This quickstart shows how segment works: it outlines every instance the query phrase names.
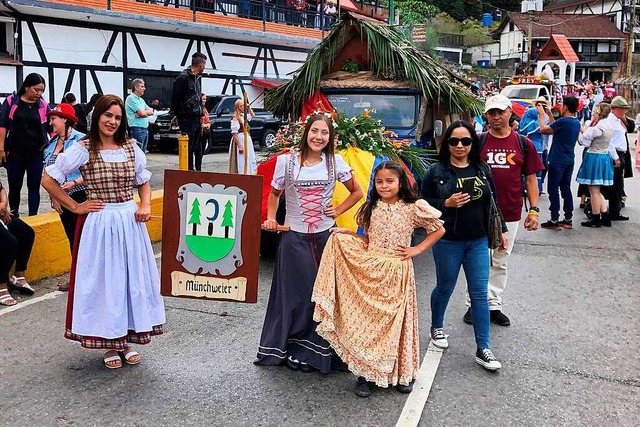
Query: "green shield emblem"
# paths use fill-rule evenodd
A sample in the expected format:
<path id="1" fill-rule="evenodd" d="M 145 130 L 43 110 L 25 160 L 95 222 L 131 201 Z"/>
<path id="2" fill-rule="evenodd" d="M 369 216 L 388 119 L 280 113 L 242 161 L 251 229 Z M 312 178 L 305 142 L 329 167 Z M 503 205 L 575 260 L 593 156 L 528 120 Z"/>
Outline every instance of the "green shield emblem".
<path id="1" fill-rule="evenodd" d="M 186 221 L 185 236 L 186 244 L 191 253 L 199 259 L 206 262 L 213 262 L 225 258 L 232 250 L 235 244 L 235 232 L 237 213 L 237 196 L 229 194 L 190 192 L 187 195 L 187 211 L 184 220 Z"/>

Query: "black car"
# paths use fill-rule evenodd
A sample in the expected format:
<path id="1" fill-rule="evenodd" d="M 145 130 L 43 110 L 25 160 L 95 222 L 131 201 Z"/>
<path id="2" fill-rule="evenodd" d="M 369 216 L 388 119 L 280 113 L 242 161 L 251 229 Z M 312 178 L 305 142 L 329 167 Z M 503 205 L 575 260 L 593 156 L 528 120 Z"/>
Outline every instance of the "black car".
<path id="1" fill-rule="evenodd" d="M 208 97 L 206 104 L 211 124 L 210 138 L 205 139 L 203 150 L 205 154 L 216 148 L 228 148 L 231 138 L 230 124 L 235 102 L 241 97 L 230 95 L 213 95 Z M 149 146 L 165 151 L 176 151 L 178 146 L 178 138 L 180 131 L 172 113 L 166 113 L 158 116 L 154 123 L 150 125 L 149 140 Z M 269 112 L 262 109 L 255 108 L 254 112 L 257 116 L 250 121 L 250 134 L 255 145 L 261 147 L 272 146 L 275 142 L 276 134 L 282 123 Z"/>

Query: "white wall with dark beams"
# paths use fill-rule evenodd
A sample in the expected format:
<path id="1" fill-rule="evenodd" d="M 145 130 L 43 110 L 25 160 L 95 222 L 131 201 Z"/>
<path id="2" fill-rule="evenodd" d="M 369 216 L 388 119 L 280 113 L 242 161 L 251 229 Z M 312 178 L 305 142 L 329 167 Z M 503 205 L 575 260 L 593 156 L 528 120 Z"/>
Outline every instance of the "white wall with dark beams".
<path id="1" fill-rule="evenodd" d="M 17 19 L 19 30 L 20 60 L 24 67 L 0 67 L 0 78 L 8 74 L 4 68 L 14 71 L 9 84 L 0 83 L 0 92 L 9 92 L 16 89 L 12 86 L 22 77 L 32 72 L 43 74 L 48 86 L 44 96 L 50 102 L 59 102 L 66 91 L 73 91 L 81 102 L 86 102 L 93 93 L 100 92 L 126 96 L 131 80 L 137 77 L 155 76 L 168 83 L 178 73 L 189 65 L 192 54 L 199 50 L 209 57 L 203 80 L 203 91 L 208 94 L 226 94 L 247 92 L 250 100 L 256 99 L 255 106 L 262 106 L 261 88 L 250 86 L 252 77 L 285 79 L 288 73 L 296 70 L 306 60 L 308 53 L 306 49 L 264 44 L 247 43 L 240 40 L 223 40 L 204 37 L 165 33 L 144 28 L 116 27 L 98 24 L 89 25 L 74 21 L 49 19 L 38 16 L 22 16 Z"/>

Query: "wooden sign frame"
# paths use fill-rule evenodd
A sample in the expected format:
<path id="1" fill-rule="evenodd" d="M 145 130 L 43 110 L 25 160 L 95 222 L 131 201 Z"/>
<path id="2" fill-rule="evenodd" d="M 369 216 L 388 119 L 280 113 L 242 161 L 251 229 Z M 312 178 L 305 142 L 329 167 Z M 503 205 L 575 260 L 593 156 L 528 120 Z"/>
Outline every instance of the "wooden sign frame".
<path id="1" fill-rule="evenodd" d="M 161 293 L 165 296 L 251 303 L 257 302 L 262 192 L 262 176 L 173 170 L 165 170 L 162 230 Z"/>

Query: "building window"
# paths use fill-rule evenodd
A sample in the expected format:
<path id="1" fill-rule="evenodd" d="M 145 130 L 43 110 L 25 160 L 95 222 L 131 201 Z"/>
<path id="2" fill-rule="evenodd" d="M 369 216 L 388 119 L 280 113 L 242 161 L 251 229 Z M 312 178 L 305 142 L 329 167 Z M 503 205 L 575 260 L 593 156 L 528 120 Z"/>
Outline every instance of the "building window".
<path id="1" fill-rule="evenodd" d="M 582 44 L 582 52 L 586 55 L 596 54 L 597 53 L 597 49 L 598 43 L 596 42 L 591 42 L 583 41 Z"/>
<path id="2" fill-rule="evenodd" d="M 509 25 L 509 32 L 513 32 L 515 29 L 514 23 L 512 22 L 510 22 Z"/>

